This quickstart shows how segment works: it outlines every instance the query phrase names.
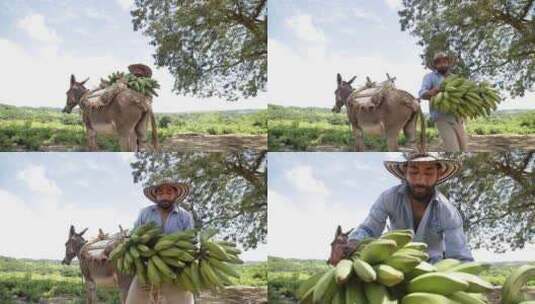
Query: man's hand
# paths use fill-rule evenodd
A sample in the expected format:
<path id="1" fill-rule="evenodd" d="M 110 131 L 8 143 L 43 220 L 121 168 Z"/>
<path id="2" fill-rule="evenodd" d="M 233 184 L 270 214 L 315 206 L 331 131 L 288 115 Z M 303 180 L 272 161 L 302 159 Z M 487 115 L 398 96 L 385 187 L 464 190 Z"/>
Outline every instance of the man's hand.
<path id="1" fill-rule="evenodd" d="M 425 93 L 423 97 L 425 98 L 423 99 L 432 99 L 430 98 L 436 95 L 440 92 L 440 87 L 435 87 L 437 88 L 432 88 L 432 89 L 426 92 Z"/>
<path id="2" fill-rule="evenodd" d="M 348 242 L 345 247 L 344 250 L 345 257 L 349 257 L 350 256 L 355 252 L 358 247 L 360 242 L 357 240 L 348 240 Z"/>

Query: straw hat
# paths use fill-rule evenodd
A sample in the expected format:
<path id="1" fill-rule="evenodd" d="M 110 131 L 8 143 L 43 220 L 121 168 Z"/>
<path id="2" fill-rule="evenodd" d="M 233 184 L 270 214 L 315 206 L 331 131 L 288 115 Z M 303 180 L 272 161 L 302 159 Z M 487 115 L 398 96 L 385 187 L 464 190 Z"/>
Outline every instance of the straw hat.
<path id="1" fill-rule="evenodd" d="M 414 153 L 404 157 L 407 159 L 403 161 L 385 161 L 384 164 L 385 168 L 392 174 L 398 178 L 404 181 L 406 180 L 406 168 L 409 163 L 437 163 L 441 166 L 437 184 L 440 184 L 451 178 L 460 171 L 461 167 L 461 163 L 457 161 L 441 158 L 435 153 Z"/>
<path id="2" fill-rule="evenodd" d="M 133 64 L 128 66 L 128 69 L 130 73 L 138 77 L 152 77 L 152 70 L 147 65 L 141 64 Z"/>
<path id="3" fill-rule="evenodd" d="M 177 193 L 177 197 L 175 201 L 182 201 L 188 194 L 190 190 L 190 186 L 188 184 L 177 182 L 169 178 L 165 178 L 146 187 L 143 191 L 144 194 L 147 198 L 156 203 L 157 201 L 156 196 L 156 192 L 158 188 L 164 185 L 168 185 L 176 189 Z"/>

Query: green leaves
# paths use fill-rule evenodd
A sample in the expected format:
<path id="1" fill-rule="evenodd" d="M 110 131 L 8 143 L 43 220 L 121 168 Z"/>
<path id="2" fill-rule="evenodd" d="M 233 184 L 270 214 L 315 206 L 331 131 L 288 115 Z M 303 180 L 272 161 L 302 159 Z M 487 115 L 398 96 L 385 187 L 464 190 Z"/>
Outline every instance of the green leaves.
<path id="1" fill-rule="evenodd" d="M 458 175 L 441 186 L 444 194 L 448 196 L 450 200 L 458 208 L 464 219 L 464 229 L 467 233 L 472 248 L 487 248 L 499 253 L 511 249 L 522 248 L 528 243 L 534 240 L 535 234 L 532 223 L 535 218 L 535 186 L 533 182 L 535 178 L 535 152 L 518 152 L 485 153 L 465 154 L 467 155 L 451 154 L 452 157 L 460 158 L 463 162 L 463 171 Z"/>
<path id="2" fill-rule="evenodd" d="M 178 94 L 187 94 L 199 97 L 219 97 L 231 100 L 256 96 L 259 92 L 264 91 L 267 80 L 267 0 L 232 0 L 212 1 L 190 0 L 135 0 L 135 8 L 132 12 L 134 31 L 141 31 L 151 39 L 150 44 L 156 47 L 155 64 L 161 67 L 167 67 L 170 73 L 175 76 L 174 91 Z"/>
<path id="3" fill-rule="evenodd" d="M 501 89 L 508 91 L 511 96 L 523 96 L 526 90 L 530 89 L 535 83 L 535 41 L 535 0 L 510 1 L 506 0 L 488 1 L 403 0 L 403 9 L 399 11 L 401 28 L 419 38 L 418 44 L 425 48 L 421 58 L 428 66 L 435 51 L 450 51 L 458 60 L 455 73 L 474 79 L 487 79 L 495 81 Z"/>
<path id="4" fill-rule="evenodd" d="M 136 153 L 137 160 L 131 164 L 133 171 L 134 182 L 148 183 L 161 177 L 172 177 L 191 184 L 191 191 L 187 199 L 181 205 L 192 212 L 195 222 L 196 228 L 214 228 L 220 231 L 221 235 L 231 240 L 240 242 L 245 248 L 255 248 L 257 244 L 265 242 L 267 231 L 267 217 L 266 152 L 246 151 L 231 153 L 164 153 L 160 154 Z"/>

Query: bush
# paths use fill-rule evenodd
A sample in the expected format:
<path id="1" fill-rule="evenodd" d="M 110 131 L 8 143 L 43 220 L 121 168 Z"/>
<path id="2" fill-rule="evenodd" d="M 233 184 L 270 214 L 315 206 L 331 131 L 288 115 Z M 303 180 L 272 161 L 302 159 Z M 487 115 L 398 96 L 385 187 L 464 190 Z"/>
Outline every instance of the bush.
<path id="1" fill-rule="evenodd" d="M 159 119 L 158 126 L 160 128 L 167 128 L 172 121 L 171 117 L 167 116 L 163 116 Z"/>

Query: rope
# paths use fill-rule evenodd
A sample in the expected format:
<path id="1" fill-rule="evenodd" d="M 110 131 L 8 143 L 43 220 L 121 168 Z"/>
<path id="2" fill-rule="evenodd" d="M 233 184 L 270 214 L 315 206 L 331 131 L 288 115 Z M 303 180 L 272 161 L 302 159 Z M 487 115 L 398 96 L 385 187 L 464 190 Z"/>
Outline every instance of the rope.
<path id="1" fill-rule="evenodd" d="M 426 149 L 426 122 L 425 117 L 420 106 L 418 108 L 418 114 L 420 121 L 420 141 L 417 146 L 417 152 L 420 153 L 425 153 Z M 420 105 L 420 99 L 417 99 L 417 100 Z"/>

